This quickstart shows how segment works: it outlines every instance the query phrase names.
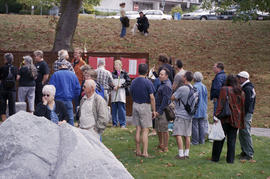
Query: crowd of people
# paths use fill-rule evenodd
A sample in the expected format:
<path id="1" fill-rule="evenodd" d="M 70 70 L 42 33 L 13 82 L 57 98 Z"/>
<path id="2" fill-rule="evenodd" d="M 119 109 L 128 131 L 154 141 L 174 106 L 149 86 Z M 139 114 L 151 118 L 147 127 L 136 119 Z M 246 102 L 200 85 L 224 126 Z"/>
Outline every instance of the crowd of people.
<path id="1" fill-rule="evenodd" d="M 166 112 L 169 107 L 173 107 L 175 115 L 173 123 L 172 136 L 175 137 L 178 148 L 178 152 L 175 158 L 180 160 L 189 159 L 190 145 L 204 144 L 208 127 L 208 92 L 206 87 L 203 83 L 203 74 L 198 71 L 194 73 L 184 70 L 182 61 L 178 59 L 172 64 L 166 54 L 159 55 L 157 64 L 149 71 L 148 64 L 139 64 L 138 69 L 139 76 L 132 81 L 126 71 L 122 69 L 122 60 L 114 60 L 114 72 L 107 71 L 103 60 L 98 61 L 98 68 L 94 69 L 82 59 L 82 50 L 77 47 L 74 51 L 74 57 L 70 63 L 68 51 L 64 50 L 58 51 L 58 58 L 53 65 L 53 73 L 49 80 L 50 69 L 43 57 L 43 52 L 38 50 L 33 53 L 35 65 L 30 55 L 24 56 L 23 61 L 19 68 L 12 65 L 14 58 L 11 53 L 5 53 L 4 58 L 4 64 L 0 69 L 0 98 L 1 120 L 6 121 L 6 107 L 8 101 L 9 117 L 15 113 L 16 89 L 16 80 L 19 80 L 18 95 L 18 102 L 27 101 L 29 112 L 35 115 L 44 117 L 59 125 L 66 122 L 74 126 L 74 119 L 78 119 L 79 127 L 93 132 L 98 139 L 102 140 L 101 136 L 109 121 L 110 109 L 107 103 L 111 102 L 112 127 L 126 128 L 126 96 L 129 92 L 133 101 L 132 114 L 133 122 L 136 127 L 135 141 L 136 145 L 136 156 L 148 158 L 153 157 L 148 152 L 148 143 L 149 129 L 153 128 L 152 134 L 156 132 L 158 137 L 157 149 L 161 152 L 169 152 L 169 131 L 170 121 Z M 227 163 L 233 163 L 235 156 L 235 145 L 238 129 L 242 153 L 240 155 L 240 159 L 251 160 L 254 153 L 250 131 L 256 96 L 253 84 L 249 80 L 249 72 L 243 71 L 235 75 L 226 75 L 223 62 L 216 62 L 213 67 L 215 75 L 211 86 L 210 97 L 214 105 L 213 116 L 220 116 L 226 103 L 229 103 L 231 115 L 219 119 L 227 139 Z M 221 141 L 214 141 L 212 152 L 212 161 L 218 163 L 225 139 Z M 194 92 L 199 96 L 195 111 L 191 112 L 187 104 Z M 214 123 L 218 122 L 215 117 Z"/>
<path id="2" fill-rule="evenodd" d="M 158 59 L 158 65 L 151 69 L 149 73 L 149 79 L 146 78 L 148 68 L 143 64 L 139 64 L 139 77 L 132 81 L 130 89 L 133 100 L 133 120 L 136 127 L 136 133 L 135 137 L 136 145 L 136 156 L 151 157 L 148 153 L 148 143 L 149 129 L 152 125 L 157 134 L 159 142 L 156 148 L 161 152 L 168 152 L 169 130 L 170 117 L 166 113 L 168 110 L 169 106 L 174 106 L 175 118 L 173 122 L 172 136 L 175 137 L 178 148 L 178 152 L 175 158 L 181 160 L 189 159 L 190 145 L 204 144 L 209 125 L 207 112 L 208 110 L 208 92 L 206 87 L 203 83 L 203 77 L 202 73 L 198 71 L 194 73 L 183 69 L 183 64 L 180 59 L 176 59 L 175 68 L 169 63 L 169 59 L 166 55 L 161 54 Z M 227 163 L 234 163 L 237 132 L 239 129 L 239 138 L 242 152 L 239 154 L 241 160 L 252 160 L 254 153 L 251 135 L 251 128 L 252 116 L 254 111 L 256 95 L 253 84 L 250 82 L 248 72 L 243 71 L 235 75 L 227 75 L 224 71 L 224 63 L 218 62 L 213 65 L 213 71 L 215 75 L 211 85 L 210 98 L 213 102 L 214 106 L 213 115 L 213 122 L 217 123 L 219 119 L 221 121 L 223 130 L 227 139 L 227 146 L 228 148 L 226 158 Z M 219 161 L 225 139 L 218 141 L 214 140 L 212 151 L 212 157 L 211 159 L 214 163 Z M 192 112 L 188 103 L 196 91 L 198 101 L 196 111 Z M 225 106 L 226 101 L 228 102 L 231 114 L 217 119 L 216 116 L 220 116 Z M 148 115 L 152 113 L 152 118 Z M 151 126 L 151 120 L 154 122 Z"/>

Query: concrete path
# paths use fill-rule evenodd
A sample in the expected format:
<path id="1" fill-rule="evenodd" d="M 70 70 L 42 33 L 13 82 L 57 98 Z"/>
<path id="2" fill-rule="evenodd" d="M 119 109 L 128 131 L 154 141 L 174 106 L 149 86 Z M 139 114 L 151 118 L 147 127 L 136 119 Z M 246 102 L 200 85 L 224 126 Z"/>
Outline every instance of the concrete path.
<path id="1" fill-rule="evenodd" d="M 270 138 L 270 128 L 252 128 L 251 131 L 252 135 L 259 136 L 267 137 Z M 129 125 L 133 125 L 132 122 L 132 118 L 131 116 L 127 116 L 126 121 L 127 119 L 127 124 Z M 0 126 L 1 124 L 3 122 L 0 122 Z"/>
<path id="2" fill-rule="evenodd" d="M 251 131 L 252 135 L 259 136 L 267 137 L 270 138 L 270 128 L 252 128 Z M 128 125 L 132 125 L 132 118 L 131 116 L 127 116 L 127 123 Z"/>

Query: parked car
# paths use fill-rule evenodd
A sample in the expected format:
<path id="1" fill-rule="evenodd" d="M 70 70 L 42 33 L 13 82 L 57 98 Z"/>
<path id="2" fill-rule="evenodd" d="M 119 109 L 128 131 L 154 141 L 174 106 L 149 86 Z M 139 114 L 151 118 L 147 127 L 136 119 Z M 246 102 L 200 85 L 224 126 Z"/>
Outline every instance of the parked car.
<path id="1" fill-rule="evenodd" d="M 149 20 L 171 20 L 172 18 L 172 16 L 170 15 L 165 14 L 160 10 L 144 10 L 143 12 Z"/>
<path id="2" fill-rule="evenodd" d="M 209 10 L 200 9 L 198 10 L 197 10 L 193 12 L 183 14 L 181 18 L 183 20 L 216 20 L 219 18 L 216 15 L 215 11 Z"/>
<path id="3" fill-rule="evenodd" d="M 140 18 L 139 13 L 140 12 L 135 11 L 126 11 L 126 16 L 130 19 L 137 19 L 139 16 Z M 108 16 L 105 18 L 119 19 L 120 19 L 120 13 L 117 13 L 117 15 L 112 16 Z"/>

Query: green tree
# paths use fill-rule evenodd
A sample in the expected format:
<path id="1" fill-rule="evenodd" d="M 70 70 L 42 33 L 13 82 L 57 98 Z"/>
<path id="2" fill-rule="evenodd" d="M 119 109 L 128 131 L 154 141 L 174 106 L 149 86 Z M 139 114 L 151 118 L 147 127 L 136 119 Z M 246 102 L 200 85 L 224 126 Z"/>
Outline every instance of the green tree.
<path id="1" fill-rule="evenodd" d="M 76 28 L 78 21 L 78 16 L 83 3 L 85 4 L 94 6 L 99 4 L 101 0 L 18 0 L 19 2 L 27 5 L 30 6 L 34 5 L 35 6 L 39 6 L 42 2 L 42 5 L 49 6 L 51 6 L 56 3 L 60 3 L 60 12 L 61 14 L 56 27 L 54 45 L 52 51 L 57 51 L 63 49 L 70 51 L 72 50 L 72 44 L 73 38 Z"/>
<path id="2" fill-rule="evenodd" d="M 219 6 L 223 8 L 227 8 L 233 6 L 237 7 L 239 11 L 250 12 L 255 11 L 253 10 L 258 10 L 266 12 L 270 12 L 270 0 L 203 0 L 203 7 L 206 8 L 210 8 L 212 5 L 214 3 Z"/>

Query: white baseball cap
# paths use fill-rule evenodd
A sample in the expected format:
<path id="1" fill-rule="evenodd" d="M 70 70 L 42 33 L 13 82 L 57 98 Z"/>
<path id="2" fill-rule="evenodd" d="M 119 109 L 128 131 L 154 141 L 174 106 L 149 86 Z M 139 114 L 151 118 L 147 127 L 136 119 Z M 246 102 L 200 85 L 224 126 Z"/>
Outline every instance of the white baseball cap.
<path id="1" fill-rule="evenodd" d="M 249 79 L 249 73 L 245 71 L 240 72 L 237 76 L 242 77 L 248 79 Z"/>

